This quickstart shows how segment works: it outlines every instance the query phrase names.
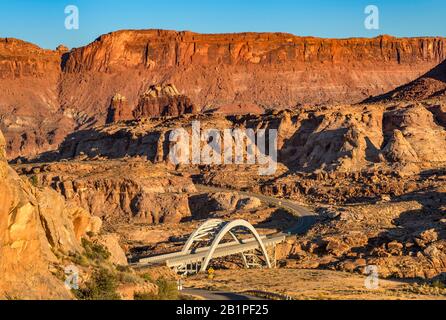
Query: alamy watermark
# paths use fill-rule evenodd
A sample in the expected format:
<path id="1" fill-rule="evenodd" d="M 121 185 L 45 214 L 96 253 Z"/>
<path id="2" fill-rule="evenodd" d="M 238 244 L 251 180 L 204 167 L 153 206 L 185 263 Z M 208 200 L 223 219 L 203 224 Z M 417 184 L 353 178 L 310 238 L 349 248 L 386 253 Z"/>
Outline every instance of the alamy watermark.
<path id="1" fill-rule="evenodd" d="M 240 165 L 259 165 L 259 174 L 263 176 L 268 175 L 274 175 L 277 169 L 277 141 L 278 133 L 276 129 L 260 129 L 256 131 L 253 129 L 226 129 L 222 130 L 214 129 L 209 129 L 201 130 L 201 123 L 195 120 L 192 124 L 191 135 L 185 128 L 179 128 L 172 131 L 169 136 L 170 146 L 169 158 L 170 162 L 176 165 L 229 165 L 233 164 Z"/>
<path id="2" fill-rule="evenodd" d="M 380 21 L 379 17 L 380 15 L 378 6 L 374 5 L 369 5 L 365 8 L 364 13 L 368 15 L 364 21 L 364 25 L 367 30 L 378 30 L 380 27 Z"/>
<path id="3" fill-rule="evenodd" d="M 379 288 L 379 271 L 378 266 L 374 265 L 367 265 L 365 269 L 365 273 L 367 276 L 365 280 L 365 287 L 370 290 L 375 290 Z"/>
<path id="4" fill-rule="evenodd" d="M 67 290 L 78 290 L 79 288 L 79 270 L 76 266 L 72 265 L 68 266 L 64 269 L 65 276 L 65 280 L 64 284 Z"/>
<path id="5" fill-rule="evenodd" d="M 68 30 L 78 30 L 79 28 L 79 9 L 77 6 L 73 5 L 69 5 L 67 6 L 66 6 L 64 11 L 67 16 L 66 15 L 65 22 L 65 28 Z"/>

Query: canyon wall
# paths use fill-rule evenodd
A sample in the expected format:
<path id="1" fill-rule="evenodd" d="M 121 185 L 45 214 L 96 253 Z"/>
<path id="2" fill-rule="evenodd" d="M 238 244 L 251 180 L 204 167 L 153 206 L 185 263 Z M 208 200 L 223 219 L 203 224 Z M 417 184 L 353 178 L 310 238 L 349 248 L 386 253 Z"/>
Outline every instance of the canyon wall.
<path id="1" fill-rule="evenodd" d="M 23 41 L 12 39 L 0 39 L 0 127 L 6 135 L 10 157 L 33 154 L 55 148 L 66 135 L 74 130 L 104 123 L 113 97 L 118 94 L 126 97 L 128 106 L 132 108 L 138 105 L 141 96 L 151 85 L 172 83 L 200 109 L 236 104 L 252 104 L 267 108 L 293 107 L 300 104 L 337 103 L 359 102 L 371 96 L 382 94 L 411 81 L 432 69 L 446 58 L 445 38 L 395 38 L 386 36 L 370 39 L 323 39 L 280 33 L 205 34 L 157 30 L 125 31 L 105 34 L 89 45 L 69 51 L 62 47 L 54 51 L 44 50 Z"/>
<path id="2" fill-rule="evenodd" d="M 25 178 L 21 177 L 11 168 L 7 165 L 5 157 L 5 141 L 0 130 L 0 275 L 0 299 L 72 299 L 72 295 L 65 287 L 60 275 L 70 255 L 82 253 L 81 240 L 88 232 L 98 233 L 102 222 L 91 216 L 87 211 L 68 203 L 56 192 L 48 188 L 36 188 Z"/>
<path id="3" fill-rule="evenodd" d="M 259 33 L 208 35 L 183 32 L 150 30 L 146 31 L 122 31 L 102 36 L 92 44 L 71 52 L 64 69 L 67 80 L 82 73 L 85 85 L 99 83 L 105 92 L 97 92 L 88 97 L 91 101 L 77 100 L 79 104 L 105 105 L 102 96 L 109 89 L 107 96 L 118 89 L 134 105 L 142 87 L 155 83 L 167 81 L 173 83 L 199 106 L 245 102 L 250 102 L 273 107 L 287 107 L 302 103 L 343 102 L 358 102 L 370 96 L 386 92 L 412 80 L 431 69 L 446 58 L 445 40 L 440 38 L 421 38 L 401 39 L 385 36 L 372 39 L 343 39 L 337 40 L 302 37 L 279 33 Z M 69 81 L 65 81 L 62 91 L 73 91 Z"/>
<path id="4" fill-rule="evenodd" d="M 9 156 L 14 157 L 20 154 L 35 154 L 50 147 L 53 142 L 62 139 L 66 132 L 64 128 L 71 130 L 69 120 L 61 116 L 58 88 L 61 71 L 60 67 L 63 51 L 56 51 L 44 50 L 36 46 L 17 39 L 0 39 L 0 128 L 5 134 Z"/>

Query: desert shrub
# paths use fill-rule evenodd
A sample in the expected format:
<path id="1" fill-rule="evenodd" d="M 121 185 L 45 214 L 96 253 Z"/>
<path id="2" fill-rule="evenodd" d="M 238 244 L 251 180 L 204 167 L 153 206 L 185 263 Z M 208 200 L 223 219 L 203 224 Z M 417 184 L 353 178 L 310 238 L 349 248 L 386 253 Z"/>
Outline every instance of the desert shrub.
<path id="1" fill-rule="evenodd" d="M 444 283 L 441 281 L 437 280 L 431 283 L 432 287 L 440 289 L 444 289 L 446 288 L 445 283 Z"/>
<path id="2" fill-rule="evenodd" d="M 124 272 L 129 273 L 133 270 L 132 269 L 130 266 L 118 265 L 117 267 L 116 265 L 116 270 L 120 272 Z"/>
<path id="3" fill-rule="evenodd" d="M 38 180 L 37 176 L 33 175 L 35 176 L 31 176 L 29 179 L 30 182 L 32 186 L 37 187 L 38 187 Z"/>
<path id="4" fill-rule="evenodd" d="M 134 299 L 137 300 L 179 300 L 179 294 L 176 282 L 163 279 L 159 279 L 156 283 L 158 287 L 158 294 L 149 293 L 145 292 L 139 293 L 135 293 Z"/>
<path id="5" fill-rule="evenodd" d="M 88 259 L 101 262 L 109 259 L 111 255 L 107 248 L 106 249 L 103 245 L 96 243 L 94 243 L 84 238 L 82 240 L 82 245 L 85 250 L 85 254 Z"/>
<path id="6" fill-rule="evenodd" d="M 156 283 L 159 289 L 158 294 L 159 297 L 160 295 L 160 300 L 177 300 L 178 298 L 178 287 L 176 282 L 163 279 L 159 279 Z"/>
<path id="7" fill-rule="evenodd" d="M 80 300 L 120 300 L 120 295 L 116 292 L 118 285 L 118 281 L 115 275 L 107 269 L 101 268 L 94 272 L 91 279 L 85 283 L 84 287 L 77 290 L 73 290 L 76 297 Z"/>
<path id="8" fill-rule="evenodd" d="M 157 299 L 157 296 L 154 294 L 150 292 L 138 292 L 134 294 L 134 300 L 160 300 L 162 299 Z"/>
<path id="9" fill-rule="evenodd" d="M 85 234 L 89 237 L 91 238 L 96 234 L 94 232 L 90 231 L 89 231 Z"/>
<path id="10" fill-rule="evenodd" d="M 138 276 L 129 272 L 119 272 L 118 275 L 118 279 L 120 283 L 127 284 L 137 284 L 142 282 L 142 279 Z"/>
<path id="11" fill-rule="evenodd" d="M 146 273 L 142 275 L 141 274 L 141 278 L 147 282 L 152 283 L 156 283 L 153 279 L 151 275 L 147 273 Z"/>
<path id="12" fill-rule="evenodd" d="M 89 266 L 89 262 L 86 256 L 76 253 L 71 255 L 70 255 L 72 262 L 76 265 L 85 267 Z"/>

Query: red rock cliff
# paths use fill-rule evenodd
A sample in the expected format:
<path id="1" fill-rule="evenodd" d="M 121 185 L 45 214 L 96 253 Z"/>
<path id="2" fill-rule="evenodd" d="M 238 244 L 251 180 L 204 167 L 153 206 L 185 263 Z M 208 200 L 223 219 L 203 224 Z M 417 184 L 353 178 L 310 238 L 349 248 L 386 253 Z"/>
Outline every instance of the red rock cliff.
<path id="1" fill-rule="evenodd" d="M 6 38 L 8 39 L 0 39 L 0 129 L 4 132 L 8 142 L 7 149 L 10 156 L 15 157 L 21 154 L 33 154 L 51 147 L 52 142 L 64 136 L 60 128 L 70 129 L 69 119 L 60 116 L 59 83 L 61 71 L 62 52 L 42 49 L 32 44 L 16 39 Z"/>
<path id="2" fill-rule="evenodd" d="M 35 45 L 19 40 L 11 38 L 0 38 L 0 78 L 5 79 L 12 79 L 28 77 L 42 78 L 58 74 L 60 70 L 61 56 L 58 52 L 49 50 L 42 49 Z"/>
<path id="3" fill-rule="evenodd" d="M 143 30 L 139 31 L 120 31 L 102 36 L 94 42 L 84 47 L 67 52 L 62 48 L 56 51 L 44 50 L 34 45 L 15 39 L 0 39 L 0 129 L 4 130 L 8 143 L 7 149 L 12 157 L 22 154 L 31 154 L 56 147 L 65 134 L 74 129 L 105 122 L 112 97 L 118 92 L 125 96 L 130 107 L 138 105 L 140 97 L 151 85 L 171 83 L 176 84 L 180 94 L 189 97 L 193 106 L 210 108 L 233 104 L 247 105 L 252 104 L 268 107 L 287 107 L 302 103 L 341 102 L 358 102 L 370 96 L 385 93 L 413 80 L 426 73 L 446 58 L 445 38 L 396 38 L 385 36 L 372 39 L 348 39 L 332 40 L 297 36 L 281 33 L 253 33 L 208 35 L 185 32 Z"/>
<path id="4" fill-rule="evenodd" d="M 269 106 L 288 106 L 303 102 L 308 103 L 331 102 L 357 102 L 369 96 L 383 93 L 412 80 L 429 70 L 446 58 L 445 38 L 407 38 L 399 39 L 387 36 L 370 39 L 343 39 L 337 40 L 302 37 L 281 33 L 253 33 L 208 35 L 184 32 L 148 30 L 144 31 L 122 31 L 105 35 L 90 45 L 73 51 L 70 55 L 64 70 L 71 77 L 77 74 L 87 75 L 86 81 L 95 82 L 99 75 L 101 83 L 122 83 L 130 80 L 133 89 L 124 84 L 128 89 L 122 93 L 134 101 L 138 95 L 135 91 L 141 83 L 153 84 L 157 81 L 167 81 L 175 84 L 197 104 L 203 106 L 207 104 L 220 105 L 229 103 L 252 102 Z"/>
<path id="5" fill-rule="evenodd" d="M 267 66 L 276 66 L 284 63 L 290 68 L 306 63 L 346 64 L 351 63 L 388 63 L 407 64 L 428 61 L 438 62 L 445 58 L 444 46 L 445 40 L 441 38 L 396 38 L 389 36 L 383 36 L 371 39 L 354 38 L 350 39 L 326 39 L 307 37 L 298 37 L 290 34 L 276 33 L 206 34 L 198 34 L 190 32 L 181 32 L 154 30 L 145 31 L 122 31 L 104 35 L 88 46 L 72 51 L 65 67 L 65 72 L 96 71 L 108 72 L 141 66 L 150 69 L 196 65 L 208 66 L 217 64 L 230 65 L 244 65 L 249 64 Z"/>

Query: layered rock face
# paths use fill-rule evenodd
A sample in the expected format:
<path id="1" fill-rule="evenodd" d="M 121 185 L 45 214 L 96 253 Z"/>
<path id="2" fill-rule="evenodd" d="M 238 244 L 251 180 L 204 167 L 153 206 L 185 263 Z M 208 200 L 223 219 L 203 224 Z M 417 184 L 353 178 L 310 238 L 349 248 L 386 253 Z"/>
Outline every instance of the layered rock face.
<path id="1" fill-rule="evenodd" d="M 154 76 L 156 80 L 163 78 L 179 86 L 199 105 L 239 102 L 259 102 L 263 105 L 276 106 L 291 106 L 301 102 L 349 102 L 382 92 L 405 83 L 431 69 L 446 58 L 444 40 L 440 38 L 422 39 L 398 39 L 386 36 L 373 39 L 330 40 L 314 38 L 305 38 L 279 33 L 220 35 L 206 35 L 184 32 L 148 30 L 144 31 L 121 31 L 103 36 L 89 46 L 75 50 L 68 59 L 65 72 L 69 74 L 106 74 L 110 77 L 119 72 L 121 76 L 134 70 L 141 70 L 141 77 Z M 109 81 L 104 76 L 102 81 Z"/>
<path id="2" fill-rule="evenodd" d="M 69 204 L 57 193 L 49 189 L 37 189 L 28 182 L 21 179 L 5 162 L 5 144 L 2 134 L 0 133 L 0 271 L 0 298 L 23 299 L 72 299 L 71 293 L 64 287 L 63 281 L 56 276 L 63 268 L 60 257 L 81 252 L 80 239 L 88 232 L 98 232 L 100 227 L 91 217 L 87 211 Z"/>
<path id="3" fill-rule="evenodd" d="M 442 98 L 446 96 L 446 61 L 443 62 L 428 72 L 417 79 L 388 93 L 374 98 L 368 99 L 369 102 L 383 101 L 387 101 L 391 100 L 395 101 L 402 100 L 421 100 L 438 98 Z"/>
<path id="4" fill-rule="evenodd" d="M 61 107 L 58 86 L 61 74 L 61 67 L 63 52 L 57 51 L 44 50 L 34 45 L 15 39 L 0 39 L 0 128 L 5 134 L 7 141 L 8 156 L 13 157 L 23 154 L 30 155 L 49 149 L 54 148 L 67 133 L 72 131 L 74 125 L 72 117 L 65 115 Z"/>
<path id="5" fill-rule="evenodd" d="M 179 93 L 175 86 L 171 85 L 167 85 L 163 86 L 151 86 L 141 97 L 137 106 L 133 112 L 134 119 L 147 118 L 161 116 L 177 116 L 187 114 L 197 113 L 197 109 L 188 97 Z"/>
<path id="6" fill-rule="evenodd" d="M 63 163 L 56 163 L 48 165 L 24 165 L 16 169 L 21 173 L 35 178 L 37 185 L 51 187 L 64 197 L 68 201 L 80 207 L 106 222 L 107 226 L 114 226 L 118 223 L 137 222 L 147 224 L 155 224 L 164 223 L 168 224 L 177 223 L 191 216 L 188 200 L 188 194 L 196 192 L 195 186 L 189 177 L 181 177 L 174 175 L 165 165 L 152 166 L 142 161 L 118 161 L 100 162 L 92 164 L 79 162 Z"/>
<path id="7" fill-rule="evenodd" d="M 61 53 L 58 51 L 44 50 L 32 44 L 19 40 L 11 38 L 0 39 L 0 51 L 2 55 L 0 62 L 0 78 L 10 80 L 28 78 L 47 79 L 54 80 L 60 71 L 61 57 Z"/>
<path id="8" fill-rule="evenodd" d="M 139 106 L 137 115 L 148 116 L 156 114 L 175 115 L 194 105 L 199 109 L 203 107 L 218 108 L 226 105 L 245 106 L 255 105 L 264 108 L 281 108 L 305 103 L 356 102 L 368 97 L 384 93 L 415 79 L 429 71 L 445 59 L 445 40 L 441 38 L 425 38 L 399 39 L 386 36 L 373 39 L 354 39 L 332 40 L 296 36 L 280 33 L 203 35 L 189 32 L 144 30 L 140 31 L 122 31 L 104 35 L 90 45 L 68 52 L 62 46 L 56 51 L 43 50 L 33 45 L 14 39 L 0 39 L 0 87 L 2 94 L 0 101 L 0 125 L 6 134 L 9 156 L 29 155 L 56 148 L 59 142 L 72 130 L 106 122 L 110 102 L 117 92 L 124 96 L 130 109 Z M 149 86 L 161 83 L 176 83 L 180 94 L 191 98 L 168 98 L 158 103 L 141 97 Z M 117 101 L 117 119 L 126 119 L 128 115 L 125 107 Z"/>
<path id="9" fill-rule="evenodd" d="M 154 163 L 162 162 L 169 163 L 169 154 L 175 144 L 168 139 L 173 129 L 182 128 L 191 133 L 193 121 L 200 121 L 202 130 L 211 128 L 219 130 L 221 140 L 225 129 L 229 128 L 252 129 L 256 132 L 261 129 L 276 129 L 278 133 L 278 161 L 294 171 L 309 172 L 323 171 L 348 173 L 366 171 L 370 168 L 389 165 L 401 165 L 430 163 L 435 166 L 446 161 L 446 157 L 443 151 L 446 147 L 446 129 L 441 125 L 443 105 L 405 103 L 398 106 L 391 105 L 379 105 L 335 106 L 331 108 L 312 108 L 295 111 L 284 111 L 261 115 L 229 116 L 215 115 L 201 115 L 152 121 L 135 121 L 126 125 L 116 124 L 79 132 L 72 135 L 63 142 L 55 159 L 94 159 L 98 157 L 113 159 L 128 157 L 142 157 Z M 220 149 L 222 156 L 226 146 L 222 145 Z M 194 151 L 190 142 L 190 156 Z M 234 138 L 232 143 L 238 143 Z M 202 149 L 205 144 L 202 140 Z"/>
<path id="10" fill-rule="evenodd" d="M 137 105 L 133 107 L 129 106 L 126 98 L 120 94 L 116 94 L 112 99 L 107 119 L 107 123 L 111 123 L 121 121 L 143 119 L 143 118 L 166 117 L 173 117 L 188 114 L 193 114 L 198 112 L 198 108 L 194 105 L 188 97 L 180 94 L 175 86 L 171 84 L 165 85 L 156 85 L 150 86 L 148 90 L 143 93 L 140 98 Z"/>

